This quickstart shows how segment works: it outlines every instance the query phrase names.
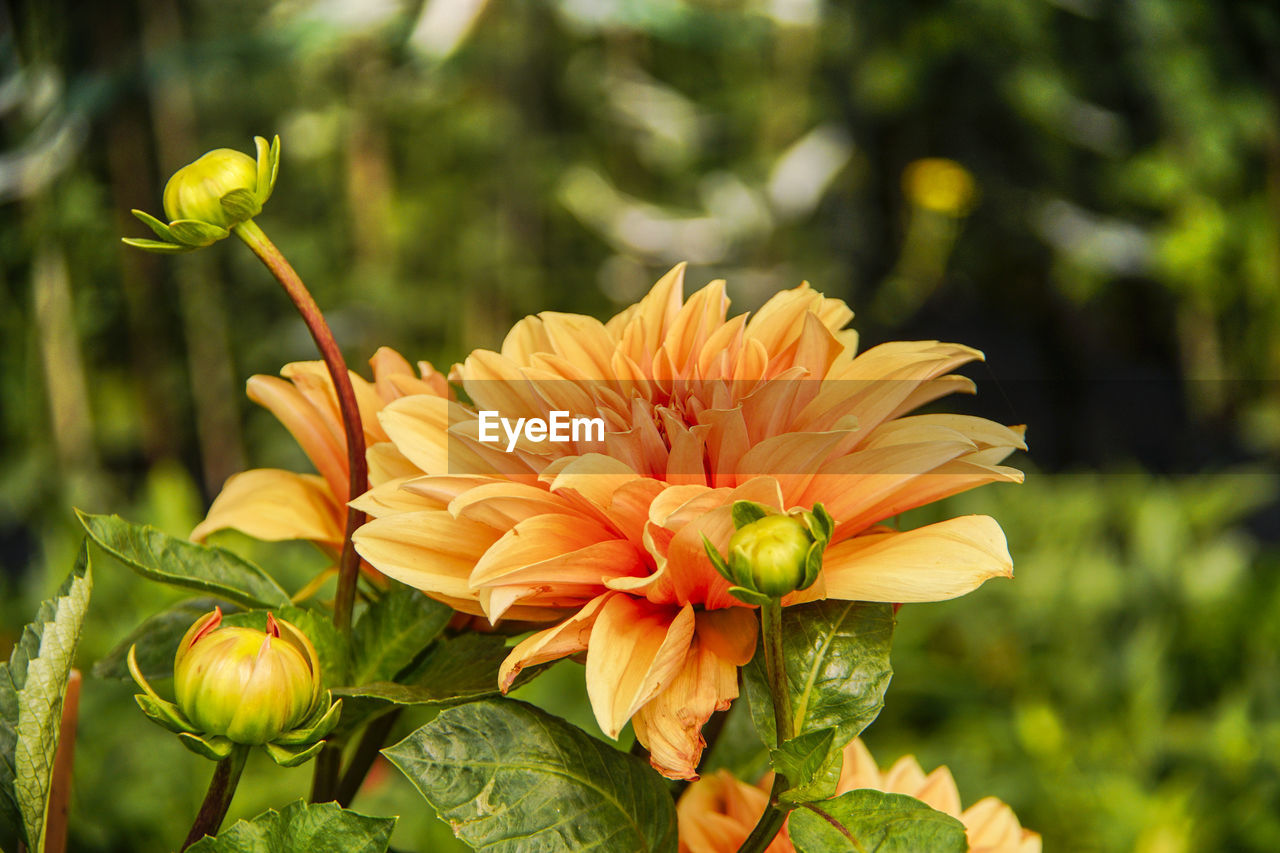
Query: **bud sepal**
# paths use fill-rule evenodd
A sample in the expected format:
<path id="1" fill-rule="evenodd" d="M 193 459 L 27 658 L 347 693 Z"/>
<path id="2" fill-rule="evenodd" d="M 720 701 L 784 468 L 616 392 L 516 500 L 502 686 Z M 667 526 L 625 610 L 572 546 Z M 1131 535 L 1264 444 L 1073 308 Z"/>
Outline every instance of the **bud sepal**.
<path id="1" fill-rule="evenodd" d="M 154 253 L 180 253 L 202 248 L 229 236 L 234 227 L 250 220 L 259 213 L 273 191 L 278 173 L 280 142 L 277 134 L 269 144 L 263 137 L 255 137 L 256 159 L 234 149 L 214 149 L 175 172 L 166 185 L 164 193 L 164 208 L 171 221 L 166 223 L 141 210 L 132 210 L 133 215 L 154 232 L 159 239 L 123 238 L 123 243 Z"/>
<path id="2" fill-rule="evenodd" d="M 329 691 L 322 691 L 318 656 L 308 638 L 292 624 L 267 613 L 267 631 L 223 625 L 219 607 L 197 620 L 189 629 L 179 645 L 174 664 L 176 703 L 162 699 L 146 680 L 137 663 L 135 646 L 129 650 L 129 670 L 144 692 L 134 697 L 146 717 L 178 735 L 184 746 L 201 755 L 221 762 L 237 747 L 261 746 L 281 766 L 296 766 L 315 756 L 340 719 L 342 701 L 334 702 Z"/>

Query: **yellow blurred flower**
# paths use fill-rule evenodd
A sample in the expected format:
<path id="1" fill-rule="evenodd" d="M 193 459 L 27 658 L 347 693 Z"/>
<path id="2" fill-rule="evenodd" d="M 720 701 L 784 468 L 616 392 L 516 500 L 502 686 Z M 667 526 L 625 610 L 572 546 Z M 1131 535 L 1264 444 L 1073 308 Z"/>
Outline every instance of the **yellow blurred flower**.
<path id="1" fill-rule="evenodd" d="M 973 176 L 957 162 L 942 158 L 927 158 L 914 161 L 907 166 L 903 174 L 903 189 L 908 199 L 916 206 L 953 217 L 959 217 L 967 214 L 976 199 L 977 189 Z"/>
<path id="2" fill-rule="evenodd" d="M 972 390 L 970 381 L 949 371 L 983 356 L 971 348 L 932 341 L 889 343 L 857 355 L 848 306 L 803 286 L 776 295 L 753 316 L 728 317 L 724 281 L 714 282 L 685 301 L 682 265 L 664 276 L 644 299 L 605 323 L 580 315 L 544 313 L 517 323 L 498 352 L 478 349 L 451 373 L 474 402 L 474 408 L 430 394 L 403 398 L 388 405 L 378 416 L 394 447 L 427 476 L 391 480 L 352 503 L 373 517 L 354 537 L 360 554 L 375 568 L 463 611 L 484 616 L 556 623 L 516 646 L 502 668 L 500 685 L 505 691 L 522 668 L 585 652 L 588 695 L 600 728 L 614 738 L 630 720 L 657 770 L 673 778 L 695 778 L 705 721 L 739 695 L 737 671 L 754 654 L 757 622 L 752 609 L 736 599 L 705 554 L 703 536 L 724 554 L 734 530 L 730 507 L 738 500 L 755 501 L 777 514 L 822 503 L 836 521 L 821 576 L 813 586 L 785 597 L 784 605 L 822 598 L 899 602 L 940 600 L 964 594 L 991 577 L 1012 575 L 1004 534 L 989 516 L 967 516 L 900 533 L 876 524 L 901 512 L 987 482 L 1020 482 L 1021 472 L 997 464 L 1022 443 L 1021 430 L 960 415 L 902 415 L 949 392 Z M 499 412 L 508 419 L 547 419 L 555 410 L 604 420 L 604 436 L 550 442 L 525 434 L 509 446 L 484 440 L 479 411 Z"/>
<path id="3" fill-rule="evenodd" d="M 1041 853 L 1040 835 L 1023 828 L 1011 808 L 994 797 L 983 798 L 962 812 L 959 791 L 948 768 L 943 765 L 927 775 L 913 756 L 903 756 L 887 771 L 882 772 L 861 740 L 856 738 L 845 748 L 837 795 L 864 788 L 909 795 L 961 821 L 965 826 L 971 853 Z M 773 774 L 769 773 L 755 787 L 722 770 L 690 784 L 677 805 L 679 832 L 679 853 L 734 853 L 747 837 L 767 805 Z M 769 853 L 795 853 L 785 828 L 767 849 Z"/>

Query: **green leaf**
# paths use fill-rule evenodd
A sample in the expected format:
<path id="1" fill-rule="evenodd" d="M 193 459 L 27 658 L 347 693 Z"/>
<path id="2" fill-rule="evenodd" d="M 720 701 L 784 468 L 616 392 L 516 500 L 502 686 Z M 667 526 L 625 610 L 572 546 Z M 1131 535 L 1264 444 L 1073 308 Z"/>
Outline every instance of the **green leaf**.
<path id="1" fill-rule="evenodd" d="M 835 794 L 842 766 L 841 750 L 833 748 L 835 729 L 827 728 L 803 734 L 784 743 L 782 747 L 770 750 L 770 758 L 773 768 L 785 777 L 789 786 L 780 798 L 791 803 L 799 803 L 825 799 Z"/>
<path id="2" fill-rule="evenodd" d="M 966 853 L 968 846 L 964 825 L 958 820 L 934 809 L 912 797 L 860 788 L 831 800 L 805 806 L 792 812 L 788 823 L 791 840 L 798 853 L 840 853 L 845 850 L 854 853 Z"/>
<path id="3" fill-rule="evenodd" d="M 268 810 L 249 820 L 240 820 L 214 837 L 207 836 L 188 848 L 189 853 L 383 853 L 387 850 L 396 819 L 366 816 L 340 807 L 335 803 L 308 804 L 298 801 L 278 811 Z"/>
<path id="4" fill-rule="evenodd" d="M 416 660 L 453 616 L 453 610 L 418 591 L 398 584 L 368 607 L 354 626 L 352 638 L 353 673 L 351 681 L 355 684 L 393 680 Z"/>
<path id="5" fill-rule="evenodd" d="M 294 745 L 290 744 L 269 743 L 265 745 L 265 750 L 275 763 L 282 767 L 295 767 L 305 763 L 317 755 L 326 744 L 322 741 L 309 744 Z"/>
<path id="6" fill-rule="evenodd" d="M 281 586 L 259 567 L 221 548 L 203 546 L 169 536 L 151 526 L 133 524 L 113 515 L 95 515 L 76 510 L 80 521 L 95 543 L 148 579 L 217 596 L 246 607 L 283 607 L 290 604 L 289 596 Z"/>
<path id="7" fill-rule="evenodd" d="M 174 657 L 181 639 L 196 620 L 219 606 L 219 600 L 211 598 L 194 598 L 179 602 L 147 619 L 108 653 L 94 664 L 92 672 L 95 678 L 131 680 L 126 658 L 130 647 L 136 645 L 136 657 L 141 672 L 149 681 L 172 677 Z"/>
<path id="8" fill-rule="evenodd" d="M 193 251 L 196 247 L 141 238 L 122 238 L 123 243 L 132 247 L 155 253 L 166 254 L 175 254 Z"/>
<path id="9" fill-rule="evenodd" d="M 0 842 L 7 846 L 19 839 L 34 853 L 42 852 L 53 763 L 58 741 L 64 695 L 92 588 L 91 568 L 86 544 L 82 545 L 75 567 L 54 597 L 41 603 L 34 621 L 25 627 L 7 662 L 0 665 Z"/>
<path id="10" fill-rule="evenodd" d="M 835 729 L 833 748 L 840 749 L 870 724 L 879 713 L 892 673 L 889 658 L 894 620 L 891 604 L 827 600 L 783 608 L 783 653 L 797 736 L 827 728 Z M 746 691 L 758 732 L 769 747 L 777 745 L 771 697 L 760 651 L 744 670 Z"/>
<path id="11" fill-rule="evenodd" d="M 251 218 L 261 212 L 261 206 L 257 201 L 254 193 L 247 189 L 237 188 L 226 193 L 219 199 L 220 205 L 233 222 L 241 222 Z"/>
<path id="12" fill-rule="evenodd" d="M 733 583 L 734 579 L 724 558 L 716 547 L 708 538 L 705 534 L 701 536 L 704 550 L 713 566 L 719 574 L 727 580 Z"/>
<path id="13" fill-rule="evenodd" d="M 562 720 L 516 700 L 488 699 L 448 709 L 384 753 L 417 787 L 459 838 L 474 848 L 499 853 L 523 853 L 527 851 L 676 851 L 675 809 L 664 780 L 643 761 L 620 752 Z"/>
<path id="14" fill-rule="evenodd" d="M 348 682 L 350 678 L 350 662 L 347 642 L 334 626 L 329 616 L 321 611 L 293 606 L 282 606 L 268 609 L 272 614 L 291 623 L 304 633 L 314 646 L 320 663 L 322 683 L 326 688 Z M 222 624 L 228 626 L 248 627 L 265 631 L 268 610 L 257 609 L 233 614 L 225 617 Z"/>
<path id="15" fill-rule="evenodd" d="M 131 213 L 138 219 L 152 230 L 160 240 L 171 243 L 173 239 L 168 226 L 153 216 L 143 211 L 134 208 Z"/>
<path id="16" fill-rule="evenodd" d="M 471 632 L 436 642 L 405 680 L 411 683 L 378 682 L 334 689 L 335 696 L 375 701 L 379 705 L 412 705 L 447 706 L 498 694 L 498 668 L 510 652 L 504 636 Z M 525 683 L 543 671 L 544 667 L 529 667 L 522 671 L 516 681 L 516 686 Z"/>
<path id="17" fill-rule="evenodd" d="M 181 219 L 169 223 L 169 232 L 175 240 L 183 244 L 194 247 L 201 247 L 209 245 L 228 236 L 230 232 L 226 228 L 199 220 L 189 219 Z"/>
<path id="18" fill-rule="evenodd" d="M 214 761 L 220 761 L 229 756 L 237 745 L 224 736 L 216 735 L 203 735 L 192 732 L 177 732 L 179 741 L 187 748 L 196 754 Z"/>
<path id="19" fill-rule="evenodd" d="M 770 515 L 770 509 L 754 501 L 740 500 L 733 503 L 731 512 L 735 530 L 739 530 L 747 525 Z"/>

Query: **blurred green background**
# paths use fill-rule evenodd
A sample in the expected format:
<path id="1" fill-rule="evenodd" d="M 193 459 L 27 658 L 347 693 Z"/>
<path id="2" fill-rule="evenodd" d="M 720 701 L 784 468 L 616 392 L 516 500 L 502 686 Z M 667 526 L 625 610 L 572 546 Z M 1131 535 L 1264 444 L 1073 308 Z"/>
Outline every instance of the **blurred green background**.
<path id="1" fill-rule="evenodd" d="M 1280 7 L 1266 0 L 1060 0 L 864 3 L 823 0 L 418 0 L 143 0 L 90 4 L 64 0 L 8 0 L 0 14 L 0 650 L 69 569 L 79 540 L 70 506 L 115 512 L 185 536 L 226 476 L 245 467 L 305 467 L 284 429 L 243 397 L 244 379 L 314 355 L 305 331 L 266 274 L 235 241 L 173 259 L 124 250 L 120 236 L 147 236 L 128 209 L 158 211 L 164 179 L 205 150 L 282 134 L 281 181 L 260 222 L 308 281 L 355 366 L 384 344 L 443 367 L 500 337 L 524 313 L 550 309 L 605 315 L 634 300 L 675 261 L 689 260 L 691 287 L 725 276 L 738 311 L 804 279 L 853 305 L 865 346 L 894 338 L 944 338 L 983 348 L 978 399 L 952 405 L 1030 428 L 1026 486 L 989 488 L 916 513 L 913 523 L 960 512 L 990 512 L 1004 523 L 1019 576 L 949 603 L 903 608 L 886 710 L 865 738 L 884 765 L 906 751 L 953 769 L 966 804 L 990 793 L 1007 800 L 1053 851 L 1280 850 L 1280 336 Z M 86 680 L 70 847 L 88 851 L 162 850 L 182 836 L 207 782 L 208 766 L 136 713 L 130 684 Z M 84 669 L 173 595 L 103 564 L 81 650 Z M 402 815 L 397 848 L 446 850 L 447 835 L 402 778 L 379 770 L 356 808 Z M 250 773 L 232 817 L 305 795 L 308 771 Z M 323 563 L 309 548 L 228 540 L 299 584 Z M 592 730 L 571 662 L 529 688 Z"/>

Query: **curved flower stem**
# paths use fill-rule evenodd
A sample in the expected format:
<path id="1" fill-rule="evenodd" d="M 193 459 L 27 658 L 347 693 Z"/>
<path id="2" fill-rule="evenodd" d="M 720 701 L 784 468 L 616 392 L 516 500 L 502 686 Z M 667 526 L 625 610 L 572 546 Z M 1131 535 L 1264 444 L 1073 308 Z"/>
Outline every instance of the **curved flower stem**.
<path id="1" fill-rule="evenodd" d="M 761 607 L 762 636 L 766 670 L 772 697 L 775 721 L 776 741 L 779 747 L 794 736 L 794 718 L 790 703 L 790 694 L 782 647 L 782 611 L 780 599 L 772 598 Z M 779 806 L 781 794 L 787 790 L 789 784 L 782 774 L 776 772 L 770 794 L 769 805 L 748 837 L 739 849 L 739 853 L 761 853 L 772 843 L 786 820 L 787 810 Z"/>
<path id="2" fill-rule="evenodd" d="M 345 430 L 349 475 L 348 500 L 355 498 L 367 489 L 367 469 L 364 434 L 358 406 L 346 364 L 332 333 L 318 306 L 294 269 L 256 223 L 250 219 L 234 227 L 234 231 L 266 266 L 282 285 L 302 316 L 324 360 L 336 392 Z M 334 611 L 334 625 L 344 633 L 349 633 L 358 577 L 359 559 L 352 542 L 353 533 L 365 520 L 364 513 L 348 507 Z"/>
<path id="3" fill-rule="evenodd" d="M 237 744 L 226 758 L 219 761 L 215 768 L 207 793 L 190 831 L 180 850 L 185 850 L 206 835 L 217 835 L 233 797 L 250 747 Z"/>

